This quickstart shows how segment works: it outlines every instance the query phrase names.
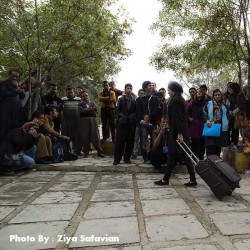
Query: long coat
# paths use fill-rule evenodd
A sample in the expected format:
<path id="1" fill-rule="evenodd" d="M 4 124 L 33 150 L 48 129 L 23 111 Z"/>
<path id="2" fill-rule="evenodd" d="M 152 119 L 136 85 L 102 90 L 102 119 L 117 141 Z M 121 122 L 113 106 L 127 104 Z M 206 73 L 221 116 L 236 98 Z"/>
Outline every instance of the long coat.
<path id="1" fill-rule="evenodd" d="M 188 131 L 188 125 L 187 106 L 182 96 L 175 93 L 175 94 L 167 103 L 166 111 L 167 111 L 169 127 L 170 129 L 168 144 L 168 149 L 169 153 L 183 153 L 183 151 L 177 143 L 176 141 L 178 136 L 178 134 L 182 134 L 185 142 L 186 143 L 188 144 L 189 140 Z"/>
<path id="2" fill-rule="evenodd" d="M 21 100 L 25 97 L 24 93 L 20 93 L 16 91 L 16 86 L 12 84 L 10 80 L 6 80 L 1 82 L 0 83 L 0 118 L 1 116 L 0 123 L 0 141 L 2 141 L 7 134 L 14 129 L 20 127 L 23 123 L 23 117 L 21 104 Z"/>

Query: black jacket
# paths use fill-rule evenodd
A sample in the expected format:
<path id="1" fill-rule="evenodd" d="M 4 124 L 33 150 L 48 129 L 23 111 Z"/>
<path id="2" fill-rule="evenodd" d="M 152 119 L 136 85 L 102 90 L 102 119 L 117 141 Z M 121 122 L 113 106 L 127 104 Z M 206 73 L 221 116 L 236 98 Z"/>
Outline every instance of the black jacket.
<path id="1" fill-rule="evenodd" d="M 188 131 L 188 124 L 187 107 L 185 101 L 181 95 L 177 95 L 175 94 L 169 101 L 167 105 L 167 110 L 168 118 L 170 133 L 169 132 L 168 148 L 170 153 L 183 153 L 182 149 L 179 146 L 176 141 L 178 134 L 182 134 L 185 142 L 188 144 L 189 140 Z"/>
<path id="2" fill-rule="evenodd" d="M 157 97 L 156 97 L 152 95 L 151 96 L 147 96 L 139 97 L 136 99 L 136 108 L 137 122 L 140 123 L 141 119 L 142 121 L 145 115 L 149 115 L 151 124 L 155 125 L 157 124 L 156 117 L 158 109 L 159 103 Z"/>
<path id="3" fill-rule="evenodd" d="M 7 154 L 15 154 L 23 150 L 26 150 L 30 148 L 35 145 L 35 140 L 32 135 L 28 134 L 23 128 L 19 128 L 15 129 L 9 133 L 4 141 L 0 146 L 0 155 Z"/>
<path id="4" fill-rule="evenodd" d="M 132 97 L 130 100 L 130 106 L 128 109 L 128 104 L 125 96 L 123 96 L 118 99 L 117 110 L 117 123 L 122 124 L 120 125 L 131 124 L 136 124 L 136 102 Z"/>

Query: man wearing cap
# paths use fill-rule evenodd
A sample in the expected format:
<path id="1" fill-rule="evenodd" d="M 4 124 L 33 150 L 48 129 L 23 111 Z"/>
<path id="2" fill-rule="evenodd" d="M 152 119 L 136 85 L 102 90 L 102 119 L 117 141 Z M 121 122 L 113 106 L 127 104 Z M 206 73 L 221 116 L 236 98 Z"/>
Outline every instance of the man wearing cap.
<path id="1" fill-rule="evenodd" d="M 183 153 L 181 148 L 176 141 L 177 139 L 180 143 L 185 142 L 187 145 L 189 140 L 188 133 L 188 128 L 187 109 L 185 101 L 182 96 L 183 90 L 182 86 L 178 82 L 171 81 L 168 85 L 168 92 L 170 99 L 167 105 L 167 111 L 169 127 L 170 131 L 168 141 L 168 158 L 166 170 L 163 179 L 158 181 L 154 181 L 155 185 L 169 185 L 169 180 L 176 161 Z M 195 173 L 192 162 L 185 153 L 184 157 L 185 163 L 187 167 L 190 177 L 190 181 L 184 184 L 187 186 L 196 186 L 197 184 L 196 180 Z"/>

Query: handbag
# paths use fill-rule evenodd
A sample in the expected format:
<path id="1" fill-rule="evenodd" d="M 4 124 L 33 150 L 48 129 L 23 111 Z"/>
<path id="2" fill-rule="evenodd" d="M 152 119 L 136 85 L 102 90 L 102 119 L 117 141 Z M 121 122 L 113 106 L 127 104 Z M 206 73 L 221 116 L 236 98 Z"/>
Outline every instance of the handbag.
<path id="1" fill-rule="evenodd" d="M 206 122 L 204 125 L 202 136 L 218 137 L 220 136 L 221 126 L 221 124 L 218 124 L 212 123 L 212 126 L 209 128 Z"/>
<path id="2" fill-rule="evenodd" d="M 247 128 L 249 125 L 249 123 L 247 118 L 245 114 L 241 113 L 237 113 L 235 116 L 234 124 L 234 128 L 236 129 Z"/>
<path id="3" fill-rule="evenodd" d="M 4 154 L 3 157 L 2 161 L 2 165 L 7 167 L 8 166 L 18 166 L 22 165 L 23 161 L 23 153 L 19 153 L 17 154 Z"/>

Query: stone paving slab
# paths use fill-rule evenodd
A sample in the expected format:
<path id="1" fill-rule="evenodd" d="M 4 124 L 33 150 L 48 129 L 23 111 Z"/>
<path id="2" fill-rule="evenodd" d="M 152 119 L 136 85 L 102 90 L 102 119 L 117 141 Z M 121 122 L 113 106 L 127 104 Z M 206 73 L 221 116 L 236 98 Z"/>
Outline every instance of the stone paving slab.
<path id="1" fill-rule="evenodd" d="M 131 181 L 121 181 L 123 180 L 120 181 L 100 182 L 98 185 L 97 189 L 101 190 L 108 189 L 129 189 L 133 188 L 133 182 Z"/>
<path id="2" fill-rule="evenodd" d="M 30 192 L 39 190 L 43 185 L 43 183 L 37 182 L 17 182 L 13 183 L 9 183 L 2 187 L 1 188 L 1 192 L 7 193 L 16 192 Z"/>
<path id="3" fill-rule="evenodd" d="M 159 179 L 156 178 L 155 180 L 137 180 L 138 188 L 143 188 L 141 189 L 150 188 L 162 188 L 167 189 L 165 188 L 170 188 L 172 187 L 171 183 L 169 186 L 160 186 L 160 187 L 156 185 L 154 185 L 154 181 Z"/>
<path id="4" fill-rule="evenodd" d="M 47 192 L 43 194 L 32 202 L 31 204 L 56 204 L 54 203 L 60 204 L 64 204 L 79 203 L 82 199 L 82 192 L 76 191 L 72 192 L 68 191 L 60 191 L 58 192 Z"/>
<path id="5" fill-rule="evenodd" d="M 140 246 L 133 246 L 129 247 L 123 247 L 115 248 L 117 247 L 111 248 L 105 248 L 105 250 L 142 250 L 142 247 Z"/>
<path id="6" fill-rule="evenodd" d="M 71 172 L 65 174 L 68 175 L 66 174 L 73 175 L 94 175 L 97 173 L 95 172 L 90 172 L 92 171 L 87 172 L 79 171 L 75 171 Z"/>
<path id="7" fill-rule="evenodd" d="M 191 195 L 195 197 L 214 197 L 214 195 L 212 191 L 206 186 L 202 185 L 198 185 L 197 187 L 191 187 L 188 189 Z"/>
<path id="8" fill-rule="evenodd" d="M 210 217 L 215 224 L 223 235 L 233 235 L 246 234 L 250 234 L 250 212 L 229 212 L 225 213 L 215 213 L 210 215 Z"/>
<path id="9" fill-rule="evenodd" d="M 250 248 L 250 239 L 245 239 L 237 241 L 234 242 L 234 246 L 239 250 L 249 250 Z"/>
<path id="10" fill-rule="evenodd" d="M 67 221 L 62 221 L 58 222 L 33 223 L 17 225 L 8 225 L 0 230 L 0 238 L 1 240 L 0 249 L 5 250 L 9 249 L 10 250 L 20 250 L 35 249 L 39 249 L 56 248 L 58 241 L 58 235 L 62 235 L 64 233 L 64 229 L 67 227 L 68 223 Z M 23 238 L 27 240 L 24 242 L 17 242 L 20 241 L 20 237 L 25 237 Z M 49 237 L 47 243 L 45 241 L 45 237 Z M 11 242 L 10 240 L 10 235 L 13 235 Z M 31 237 L 35 237 L 33 242 Z M 27 238 L 28 235 L 31 238 Z"/>
<path id="11" fill-rule="evenodd" d="M 1 187 L 0 196 L 0 205 L 20 205 L 24 203 L 28 198 L 34 194 L 33 192 L 13 192 L 5 193 L 7 192 L 2 192 L 2 188 Z"/>
<path id="12" fill-rule="evenodd" d="M 174 198 L 173 199 L 153 200 L 146 200 L 142 201 L 142 206 L 143 212 L 145 216 L 162 215 L 167 215 L 182 214 L 186 214 L 191 213 L 191 211 L 187 205 L 182 199 Z"/>
<path id="13" fill-rule="evenodd" d="M 250 195 L 242 195 L 242 198 L 250 203 Z"/>
<path id="14" fill-rule="evenodd" d="M 222 201 L 218 200 L 215 196 L 212 196 L 208 197 L 204 197 L 196 198 L 197 203 L 201 206 L 204 211 L 208 212 L 212 212 L 217 211 L 217 212 L 222 211 L 235 211 L 242 210 L 246 209 L 246 207 L 233 197 L 224 197 Z"/>
<path id="15" fill-rule="evenodd" d="M 243 195 L 250 195 L 250 181 L 244 180 L 244 179 L 240 181 L 240 185 L 241 187 L 239 188 L 237 188 L 233 191 L 236 193 Z"/>
<path id="16" fill-rule="evenodd" d="M 190 245 L 182 246 L 178 246 L 167 248 L 161 248 L 157 250 L 218 250 L 218 248 L 217 247 L 212 245 L 202 244 L 203 245 L 199 244 L 201 245 Z"/>
<path id="17" fill-rule="evenodd" d="M 31 205 L 27 206 L 24 210 L 11 220 L 10 223 L 17 223 L 38 222 L 49 221 L 66 220 L 70 220 L 75 212 L 76 208 L 77 210 L 78 204 L 69 204 L 68 205 L 62 204 L 55 204 L 35 205 Z"/>
<path id="18" fill-rule="evenodd" d="M 32 171 L 29 175 L 25 175 L 18 178 L 15 182 L 20 182 L 18 181 L 25 182 L 47 182 L 53 178 L 54 176 L 58 175 L 58 172 L 49 171 L 43 172 L 45 171 L 39 171 L 37 174 L 35 170 L 33 173 Z"/>
<path id="19" fill-rule="evenodd" d="M 3 206 L 5 207 L 0 207 L 0 220 L 4 219 L 7 215 L 11 213 L 15 208 L 16 207 L 9 207 L 11 206 L 7 207 L 9 206 Z"/>
<path id="20" fill-rule="evenodd" d="M 176 198 L 179 197 L 178 193 L 172 188 L 156 188 L 152 189 L 141 189 L 139 190 L 140 194 L 141 200 L 156 200 Z"/>
<path id="21" fill-rule="evenodd" d="M 160 180 L 163 176 L 163 174 L 153 173 L 155 174 L 148 174 L 142 173 L 140 174 L 136 174 L 136 179 L 139 180 L 149 180 L 154 181 L 159 179 Z"/>
<path id="22" fill-rule="evenodd" d="M 94 202 L 90 203 L 87 210 L 84 215 L 84 218 L 87 219 L 108 218 L 121 217 L 125 217 L 136 216 L 136 214 L 134 202 L 130 201 L 116 202 L 112 201 L 114 202 Z"/>
<path id="23" fill-rule="evenodd" d="M 102 179 L 101 180 L 102 182 L 117 181 L 132 181 L 132 175 L 126 174 L 113 174 L 111 175 L 102 175 Z"/>
<path id="24" fill-rule="evenodd" d="M 94 177 L 94 175 L 76 175 L 70 174 L 66 174 L 57 181 L 59 182 L 69 182 L 82 181 L 80 182 L 87 181 L 91 181 Z"/>
<path id="25" fill-rule="evenodd" d="M 96 190 L 93 195 L 91 199 L 91 201 L 116 201 L 120 200 L 121 201 L 130 200 L 134 200 L 134 190 L 132 189 L 109 189 L 105 190 Z"/>
<path id="26" fill-rule="evenodd" d="M 102 249 L 101 245 L 102 246 L 107 245 L 120 244 L 139 243 L 140 239 L 139 235 L 137 219 L 136 217 L 124 217 L 122 218 L 103 219 L 93 220 L 85 220 L 80 223 L 74 236 L 79 239 L 83 236 L 90 236 L 92 235 L 102 237 L 106 236 L 111 237 L 119 237 L 119 242 L 100 242 L 102 241 L 90 242 L 82 241 L 78 240 L 77 242 L 72 242 L 69 247 L 77 247 L 96 246 L 101 247 L 98 249 Z"/>
<path id="27" fill-rule="evenodd" d="M 88 188 L 91 182 L 92 181 L 86 181 L 82 182 L 69 182 L 57 183 L 52 186 L 52 187 L 47 190 L 49 191 L 65 191 L 72 190 L 70 191 L 84 190 Z"/>
<path id="28" fill-rule="evenodd" d="M 172 240 L 191 239 L 198 239 L 205 238 L 209 235 L 194 215 L 177 215 L 175 216 L 158 216 L 150 217 L 145 219 L 146 224 L 146 228 L 150 242 L 155 242 Z"/>

